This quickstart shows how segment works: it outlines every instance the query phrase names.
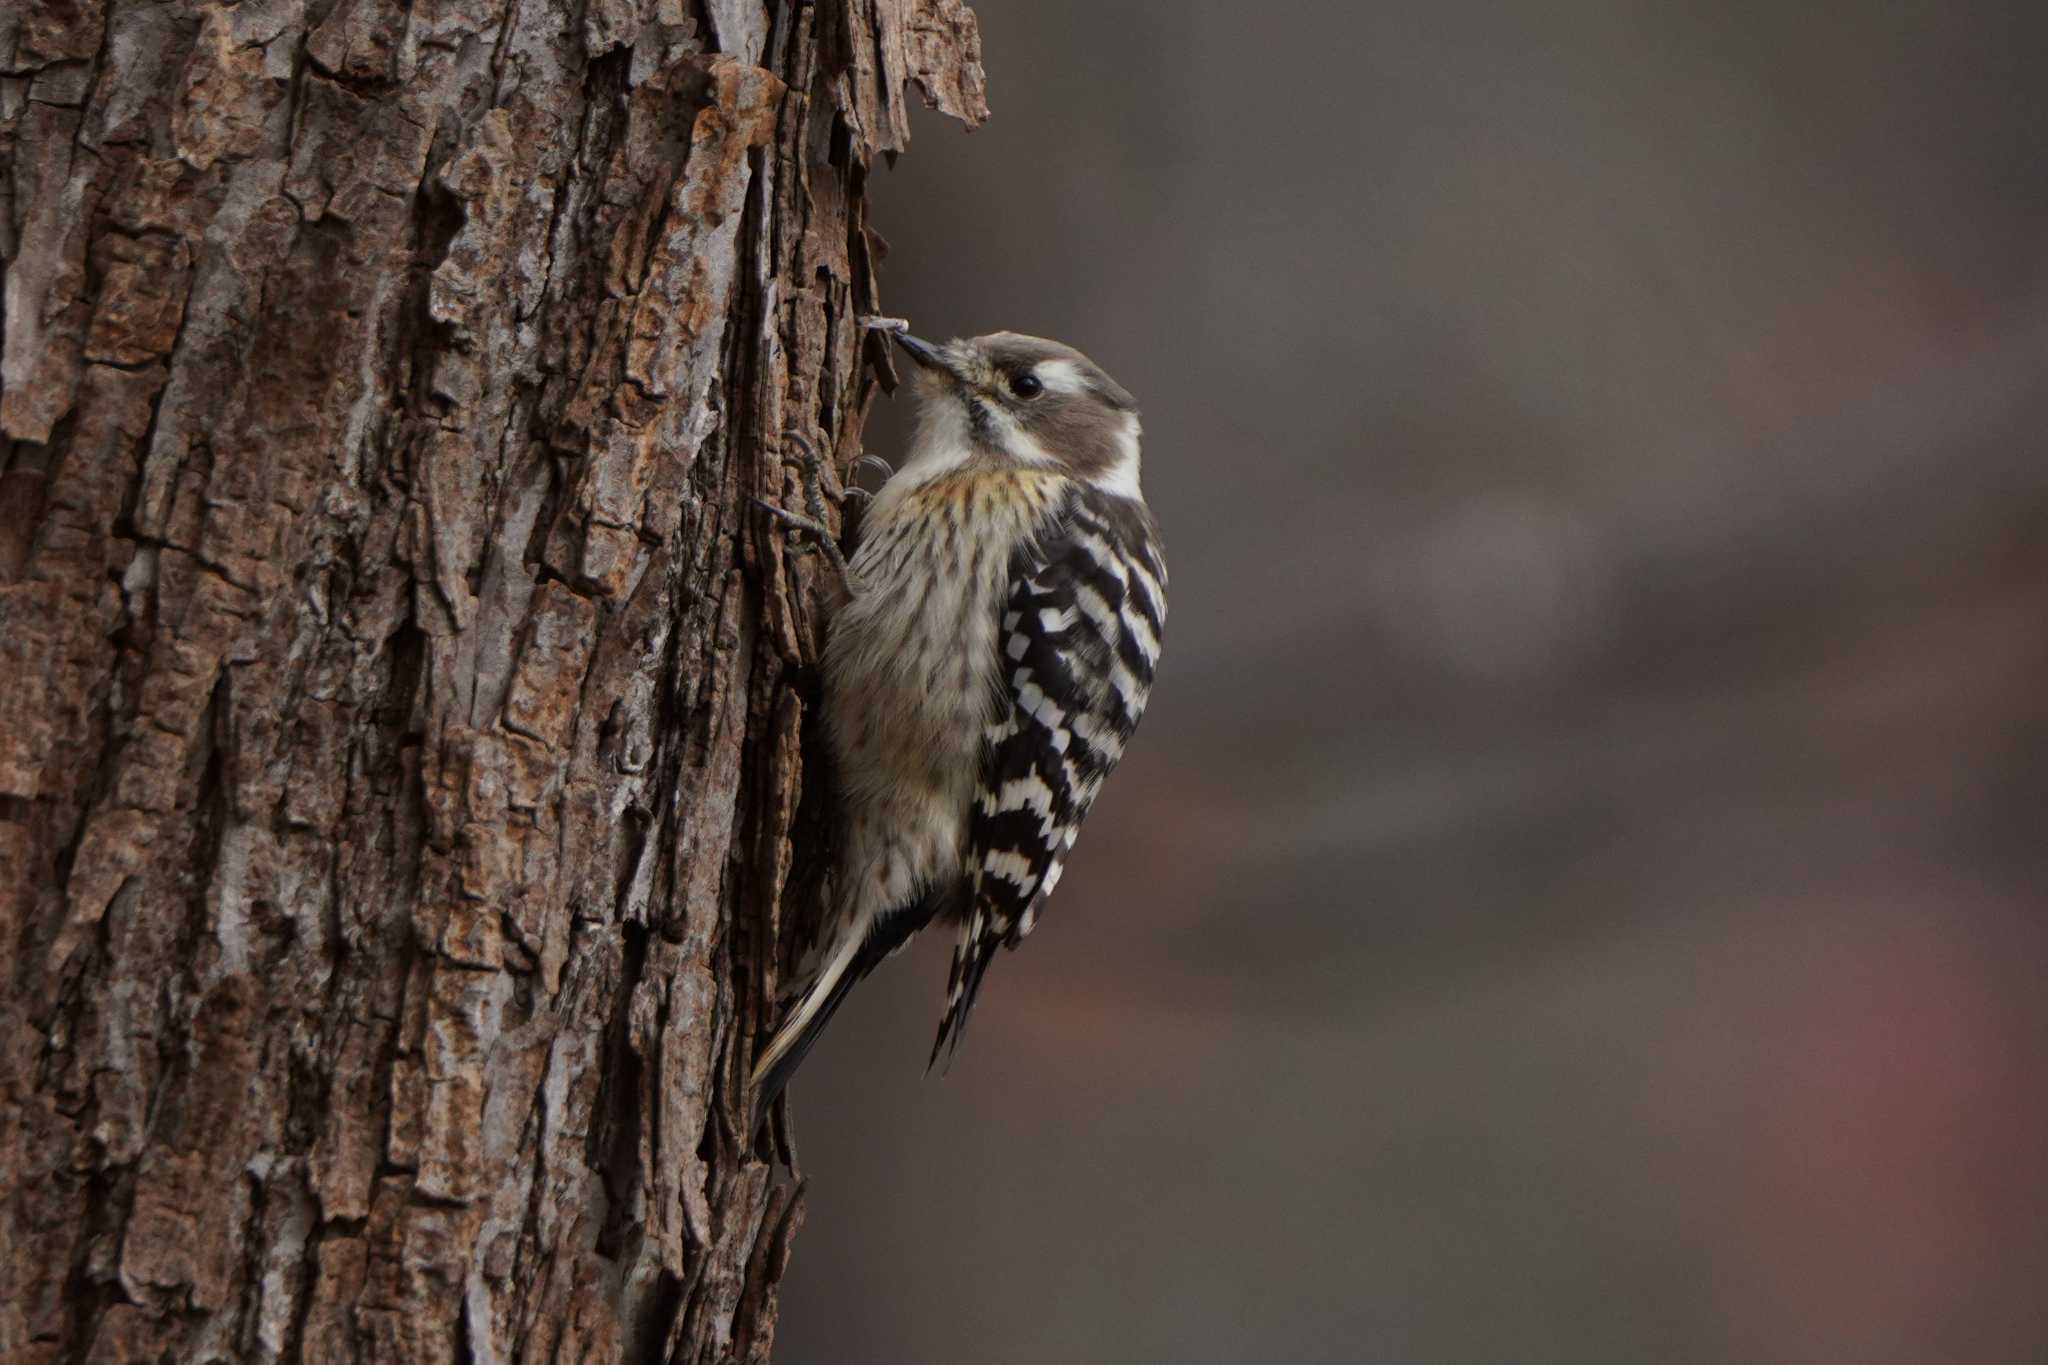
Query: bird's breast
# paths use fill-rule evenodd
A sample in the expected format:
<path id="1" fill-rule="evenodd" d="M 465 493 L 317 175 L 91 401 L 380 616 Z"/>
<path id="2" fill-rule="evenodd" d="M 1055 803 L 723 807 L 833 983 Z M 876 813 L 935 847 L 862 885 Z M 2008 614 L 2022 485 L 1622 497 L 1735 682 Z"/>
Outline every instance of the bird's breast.
<path id="1" fill-rule="evenodd" d="M 848 794 L 915 789 L 965 804 L 971 794 L 983 728 L 997 702 L 997 632 L 1013 552 L 1036 532 L 1058 499 L 1057 479 L 1033 470 L 955 474 L 902 488 L 886 487 L 869 509 L 851 571 L 856 591 L 830 627 L 825 664 L 828 727 Z"/>

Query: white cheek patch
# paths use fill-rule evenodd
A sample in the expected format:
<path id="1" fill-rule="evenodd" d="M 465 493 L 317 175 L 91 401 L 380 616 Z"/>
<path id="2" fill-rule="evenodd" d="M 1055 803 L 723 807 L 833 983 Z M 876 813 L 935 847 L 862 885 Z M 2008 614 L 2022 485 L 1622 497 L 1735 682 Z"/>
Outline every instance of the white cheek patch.
<path id="1" fill-rule="evenodd" d="M 987 404 L 998 448 L 1014 462 L 1029 465 L 1048 465 L 1055 462 L 1038 440 L 1027 432 L 1011 415 L 992 404 Z"/>
<path id="2" fill-rule="evenodd" d="M 1086 392 L 1088 385 L 1077 366 L 1071 361 L 1063 359 L 1054 359 L 1039 363 L 1031 372 L 1043 385 L 1048 392 L 1065 396 L 1076 396 Z"/>
<path id="3" fill-rule="evenodd" d="M 1136 499 L 1141 499 L 1140 476 L 1139 420 L 1134 412 L 1126 417 L 1116 436 L 1117 456 L 1109 467 L 1089 480 L 1093 487 L 1105 493 Z"/>

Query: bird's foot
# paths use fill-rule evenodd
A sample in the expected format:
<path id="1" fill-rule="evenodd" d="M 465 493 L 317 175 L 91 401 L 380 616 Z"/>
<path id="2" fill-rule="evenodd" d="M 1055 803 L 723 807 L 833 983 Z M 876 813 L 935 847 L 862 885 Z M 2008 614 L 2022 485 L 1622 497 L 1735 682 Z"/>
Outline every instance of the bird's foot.
<path id="1" fill-rule="evenodd" d="M 864 514 L 876 495 L 873 491 L 854 483 L 847 483 L 841 492 L 840 501 L 842 508 L 850 504 Z M 864 453 L 854 461 L 848 474 L 855 478 L 864 470 L 871 469 L 878 470 L 883 481 L 893 476 L 894 471 L 890 465 L 880 457 Z"/>
<path id="2" fill-rule="evenodd" d="M 786 431 L 783 439 L 797 447 L 797 456 L 789 461 L 797 467 L 808 515 L 797 514 L 758 498 L 752 500 L 785 526 L 808 534 L 833 565 L 850 594 L 853 589 L 853 580 L 847 560 L 829 523 L 829 506 L 823 485 L 824 462 L 811 440 L 796 431 Z M 792 547 L 791 554 L 808 553 L 808 546 L 800 541 Z"/>

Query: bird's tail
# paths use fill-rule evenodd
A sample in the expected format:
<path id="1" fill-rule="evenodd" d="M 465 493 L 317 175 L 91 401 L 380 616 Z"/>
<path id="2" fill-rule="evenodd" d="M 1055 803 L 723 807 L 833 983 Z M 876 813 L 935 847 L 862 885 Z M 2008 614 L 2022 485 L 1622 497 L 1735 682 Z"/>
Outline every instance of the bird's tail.
<path id="1" fill-rule="evenodd" d="M 952 957 L 946 1004 L 927 1066 L 928 1074 L 938 1063 L 943 1050 L 949 1057 L 956 1051 L 963 1037 L 967 1018 L 974 1004 L 987 969 L 997 948 L 1004 942 L 1002 935 L 992 931 L 984 911 L 976 910 L 964 923 Z"/>
<path id="2" fill-rule="evenodd" d="M 856 931 L 845 934 L 797 1005 L 781 1025 L 756 1062 L 751 1079 L 753 1126 L 757 1126 L 815 1042 L 852 987 L 887 953 L 875 951 L 872 933 Z"/>

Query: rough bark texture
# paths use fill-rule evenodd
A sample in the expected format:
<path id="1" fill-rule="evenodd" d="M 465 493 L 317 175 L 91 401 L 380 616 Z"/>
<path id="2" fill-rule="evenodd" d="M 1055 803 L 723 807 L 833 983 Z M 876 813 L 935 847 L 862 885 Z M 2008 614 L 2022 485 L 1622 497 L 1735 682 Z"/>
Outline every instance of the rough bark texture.
<path id="1" fill-rule="evenodd" d="M 909 94 L 973 123 L 984 114 L 975 21 L 959 0 L 568 0 L 27 0 L 0 13 L 0 253 L 5 258 L 0 530 L 0 1359 L 764 1360 L 779 1278 L 802 1207 L 793 1179 L 739 1133 L 742 1082 L 799 906 L 822 797 L 803 781 L 817 582 L 745 502 L 790 492 L 775 433 L 812 429 L 850 460 L 872 389 L 856 316 L 878 308 L 862 191 L 869 164 L 906 144 Z"/>

